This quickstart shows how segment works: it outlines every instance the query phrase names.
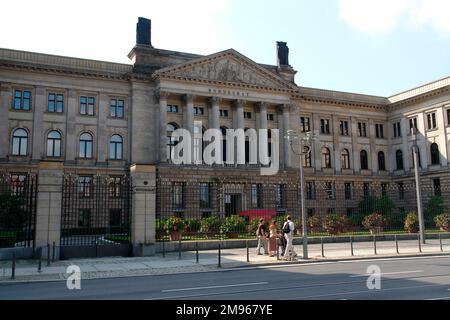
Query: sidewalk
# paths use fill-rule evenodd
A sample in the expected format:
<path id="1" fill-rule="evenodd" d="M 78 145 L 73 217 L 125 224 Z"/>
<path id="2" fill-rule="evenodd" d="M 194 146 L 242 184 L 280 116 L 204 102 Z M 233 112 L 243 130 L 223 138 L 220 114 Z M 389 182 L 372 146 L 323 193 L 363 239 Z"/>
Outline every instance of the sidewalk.
<path id="1" fill-rule="evenodd" d="M 161 254 L 153 257 L 137 258 L 116 258 L 78 259 L 56 262 L 47 267 L 47 260 L 42 260 L 42 271 L 38 274 L 38 262 L 34 260 L 19 260 L 16 264 L 15 281 L 38 281 L 65 280 L 68 276 L 65 271 L 69 265 L 76 265 L 80 267 L 82 272 L 82 279 L 88 279 L 135 276 L 171 274 L 215 271 L 219 270 L 243 267 L 252 267 L 272 265 L 303 263 L 311 263 L 319 261 L 345 260 L 350 259 L 415 256 L 434 254 L 450 254 L 450 240 L 444 240 L 442 253 L 439 240 L 427 240 L 427 245 L 422 245 L 420 254 L 418 241 L 399 241 L 399 254 L 397 254 L 394 241 L 376 242 L 376 256 L 373 242 L 357 242 L 353 244 L 353 257 L 351 253 L 351 243 L 336 243 L 324 245 L 324 257 L 322 257 L 322 249 L 321 244 L 308 245 L 310 261 L 299 259 L 293 262 L 281 260 L 267 256 L 257 256 L 255 248 L 249 248 L 250 262 L 247 262 L 246 249 L 227 249 L 221 251 L 221 268 L 218 268 L 218 251 L 200 251 L 199 256 L 199 261 L 197 265 L 195 252 L 182 252 L 181 259 L 179 259 L 178 253 L 169 253 L 163 258 Z M 11 261 L 2 261 L 0 265 L 0 283 L 11 281 Z M 296 244 L 295 249 L 301 258 L 302 246 Z"/>

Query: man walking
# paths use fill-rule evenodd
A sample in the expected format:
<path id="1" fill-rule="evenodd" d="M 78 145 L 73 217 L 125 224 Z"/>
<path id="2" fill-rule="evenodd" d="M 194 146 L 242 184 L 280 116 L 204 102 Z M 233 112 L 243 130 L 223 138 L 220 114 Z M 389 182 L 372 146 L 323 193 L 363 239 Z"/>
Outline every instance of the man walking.
<path id="1" fill-rule="evenodd" d="M 284 254 L 284 259 L 287 260 L 293 260 L 297 255 L 294 249 L 293 242 L 294 233 L 295 227 L 294 223 L 292 221 L 291 216 L 287 215 L 287 220 L 284 224 L 282 230 L 287 243 L 286 248 Z"/>
<path id="2" fill-rule="evenodd" d="M 260 251 L 260 250 L 262 246 L 264 250 L 264 254 L 267 255 L 269 254 L 268 249 L 268 239 L 267 241 L 268 234 L 267 227 L 265 223 L 264 219 L 260 219 L 257 231 L 258 243 L 257 251 L 257 255 L 262 255 Z"/>

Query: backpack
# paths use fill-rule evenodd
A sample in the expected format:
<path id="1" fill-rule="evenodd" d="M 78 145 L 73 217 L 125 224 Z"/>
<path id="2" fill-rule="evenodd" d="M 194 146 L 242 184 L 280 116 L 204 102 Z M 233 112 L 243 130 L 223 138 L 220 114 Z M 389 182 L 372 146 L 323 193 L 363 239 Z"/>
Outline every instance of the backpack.
<path id="1" fill-rule="evenodd" d="M 290 231 L 290 227 L 289 222 L 286 222 L 282 229 L 283 233 L 287 234 L 290 233 L 291 229 Z"/>

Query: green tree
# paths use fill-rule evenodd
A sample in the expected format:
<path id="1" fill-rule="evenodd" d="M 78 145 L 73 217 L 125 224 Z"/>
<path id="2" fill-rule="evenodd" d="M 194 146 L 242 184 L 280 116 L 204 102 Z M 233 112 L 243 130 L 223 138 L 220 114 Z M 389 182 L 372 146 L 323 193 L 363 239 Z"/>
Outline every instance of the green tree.
<path id="1" fill-rule="evenodd" d="M 434 225 L 434 218 L 439 215 L 445 213 L 444 199 L 440 196 L 433 196 L 428 202 L 426 207 L 424 211 L 424 219 L 425 225 L 429 227 L 433 227 Z"/>
<path id="2" fill-rule="evenodd" d="M 390 225 L 392 224 L 392 218 L 394 218 L 394 214 L 395 206 L 394 202 L 387 196 L 378 197 L 371 195 L 369 195 L 359 202 L 358 207 L 358 213 L 353 215 L 350 218 L 355 226 L 361 226 L 363 221 L 365 217 L 371 215 L 375 213 L 379 213 L 386 217 Z M 399 222 L 403 224 L 403 221 Z"/>

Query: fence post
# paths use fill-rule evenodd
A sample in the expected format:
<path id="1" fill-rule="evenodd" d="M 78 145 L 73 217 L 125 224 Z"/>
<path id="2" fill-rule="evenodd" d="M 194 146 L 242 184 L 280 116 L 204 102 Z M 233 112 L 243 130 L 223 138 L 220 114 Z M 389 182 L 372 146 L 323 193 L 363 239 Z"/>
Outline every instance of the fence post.
<path id="1" fill-rule="evenodd" d="M 397 254 L 399 254 L 399 248 L 398 237 L 395 233 L 394 237 L 395 236 L 396 251 Z"/>
<path id="2" fill-rule="evenodd" d="M 351 256 L 354 256 L 354 251 L 353 242 L 353 238 L 354 237 L 350 236 L 350 240 L 351 250 Z"/>
<path id="3" fill-rule="evenodd" d="M 15 280 L 15 276 L 16 262 L 16 252 L 14 251 L 13 250 L 12 266 L 11 275 L 11 279 L 14 280 Z"/>
<path id="4" fill-rule="evenodd" d="M 181 234 L 178 242 L 178 258 L 180 261 L 182 257 L 181 252 Z"/>
<path id="5" fill-rule="evenodd" d="M 441 252 L 444 252 L 443 247 L 442 235 L 439 233 L 440 248 Z"/>
<path id="6" fill-rule="evenodd" d="M 377 246 L 376 235 L 373 236 L 374 248 L 374 254 L 377 255 Z"/>
<path id="7" fill-rule="evenodd" d="M 249 251 L 249 247 L 248 240 L 246 240 L 246 249 L 247 263 L 250 262 Z"/>
<path id="8" fill-rule="evenodd" d="M 420 232 L 418 235 L 419 252 L 422 253 L 422 248 L 421 243 Z"/>
<path id="9" fill-rule="evenodd" d="M 324 252 L 324 246 L 323 237 L 321 237 L 321 256 L 324 257 L 325 257 Z"/>
<path id="10" fill-rule="evenodd" d="M 50 266 L 51 257 L 50 256 L 50 245 L 51 244 L 47 243 L 47 267 Z"/>
<path id="11" fill-rule="evenodd" d="M 42 271 L 42 247 L 39 247 L 38 252 L 38 272 L 41 273 Z"/>
<path id="12" fill-rule="evenodd" d="M 196 262 L 198 265 L 199 261 L 199 250 L 198 241 L 196 241 Z"/>
<path id="13" fill-rule="evenodd" d="M 218 268 L 221 268 L 221 244 L 219 241 L 218 250 Z"/>
<path id="14" fill-rule="evenodd" d="M 56 257 L 56 253 L 55 242 L 53 242 L 52 253 L 52 262 L 55 262 Z"/>

